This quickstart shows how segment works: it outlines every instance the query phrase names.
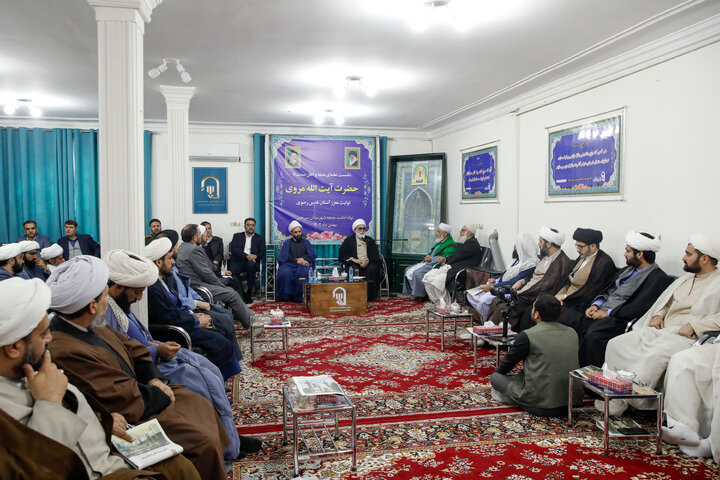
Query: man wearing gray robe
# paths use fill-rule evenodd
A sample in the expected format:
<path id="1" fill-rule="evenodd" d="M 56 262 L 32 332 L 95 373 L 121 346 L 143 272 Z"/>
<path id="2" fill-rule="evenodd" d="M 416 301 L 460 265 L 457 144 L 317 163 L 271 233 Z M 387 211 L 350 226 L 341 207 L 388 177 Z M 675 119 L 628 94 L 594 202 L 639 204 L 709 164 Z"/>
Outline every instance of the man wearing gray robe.
<path id="1" fill-rule="evenodd" d="M 684 269 L 688 273 L 671 284 L 637 324 L 632 331 L 614 338 L 608 343 L 605 360 L 611 370 L 626 370 L 636 373 L 636 381 L 642 382 L 656 389 L 664 374 L 671 356 L 680 351 L 691 347 L 698 336 L 708 331 L 720 329 L 720 272 L 717 268 L 717 260 L 720 256 L 720 242 L 703 234 L 693 234 L 683 255 Z M 655 409 L 654 399 L 622 400 L 610 400 L 610 414 L 621 415 L 629 405 L 639 409 Z M 596 402 L 596 407 L 602 411 L 603 404 Z"/>

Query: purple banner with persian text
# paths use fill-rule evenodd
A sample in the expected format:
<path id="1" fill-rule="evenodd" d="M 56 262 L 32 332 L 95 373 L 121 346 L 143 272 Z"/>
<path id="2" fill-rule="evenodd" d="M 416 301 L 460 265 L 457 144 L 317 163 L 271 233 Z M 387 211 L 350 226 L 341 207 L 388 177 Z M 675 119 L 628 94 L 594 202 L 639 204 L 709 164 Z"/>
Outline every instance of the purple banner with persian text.
<path id="1" fill-rule="evenodd" d="M 274 135 L 270 137 L 272 204 L 270 211 L 272 243 L 278 243 L 289 237 L 288 226 L 295 219 L 303 226 L 303 232 L 310 241 L 339 242 L 352 233 L 352 224 L 357 217 L 364 219 L 368 227 L 368 232 L 373 232 L 375 225 L 375 137 L 323 137 Z"/>
<path id="2" fill-rule="evenodd" d="M 497 146 L 486 148 L 466 152 L 462 154 L 462 163 L 463 182 L 462 199 L 470 199 L 497 198 L 496 180 L 497 156 Z"/>

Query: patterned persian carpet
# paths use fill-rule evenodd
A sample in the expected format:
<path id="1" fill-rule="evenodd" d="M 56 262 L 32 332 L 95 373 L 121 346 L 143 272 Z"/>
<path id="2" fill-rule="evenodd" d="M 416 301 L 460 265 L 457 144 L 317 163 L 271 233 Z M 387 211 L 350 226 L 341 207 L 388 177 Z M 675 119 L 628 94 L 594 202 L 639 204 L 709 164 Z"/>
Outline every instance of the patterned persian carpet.
<path id="1" fill-rule="evenodd" d="M 674 447 L 663 445 L 665 455 L 655 456 L 653 441 L 637 440 L 612 441 L 609 457 L 602 454 L 602 435 L 591 414 L 580 414 L 570 428 L 562 418 L 538 418 L 491 400 L 488 377 L 495 367 L 494 351 L 480 349 L 477 374 L 473 373 L 471 343 L 455 337 L 447 325 L 445 352 L 440 352 L 438 324 L 433 322 L 430 338 L 426 343 L 424 305 L 404 298 L 372 303 L 367 316 L 311 318 L 296 304 L 258 304 L 251 306 L 258 314 L 280 305 L 294 324 L 290 336 L 290 362 L 276 344 L 264 344 L 251 366 L 247 333 L 242 341 L 244 359 L 243 372 L 234 379 L 231 396 L 238 432 L 263 439 L 265 450 L 234 463 L 230 479 L 294 479 L 291 445 L 282 445 L 282 425 L 281 386 L 292 376 L 329 374 L 342 385 L 358 408 L 357 471 L 351 473 L 349 455 L 316 458 L 300 462 L 301 475 L 323 479 L 401 479 L 424 480 L 494 478 L 521 479 L 596 479 L 613 477 L 636 480 L 687 478 L 716 479 L 720 472 L 715 462 L 687 457 Z M 651 427 L 654 418 L 636 416 L 632 418 Z M 337 443 L 341 446 L 348 443 L 346 427 Z"/>

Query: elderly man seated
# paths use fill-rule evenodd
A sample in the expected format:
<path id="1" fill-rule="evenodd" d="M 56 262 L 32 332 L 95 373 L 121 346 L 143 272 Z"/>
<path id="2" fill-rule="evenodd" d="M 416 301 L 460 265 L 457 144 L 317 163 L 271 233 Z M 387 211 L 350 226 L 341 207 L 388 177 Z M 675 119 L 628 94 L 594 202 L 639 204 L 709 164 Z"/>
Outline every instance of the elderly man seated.
<path id="1" fill-rule="evenodd" d="M 48 274 L 53 273 L 56 268 L 65 261 L 62 248 L 56 242 L 50 246 L 45 248 L 40 251 L 40 256 L 43 261 L 45 261 L 46 267 Z"/>
<path id="2" fill-rule="evenodd" d="M 476 225 L 464 225 L 461 229 L 456 251 L 450 257 L 439 256 L 436 266 L 423 276 L 422 280 L 429 298 L 432 302 L 437 303 L 441 300 L 448 304 L 451 300 L 451 292 L 454 287 L 454 281 L 458 272 L 472 266 L 477 266 L 482 259 L 483 251 L 477 237 L 481 233 L 480 229 L 475 229 Z"/>
<path id="3" fill-rule="evenodd" d="M 380 279 L 379 275 L 380 271 L 379 267 L 380 257 L 376 243 L 373 238 L 366 235 L 366 231 L 367 225 L 363 219 L 356 219 L 352 225 L 354 234 L 347 237 L 343 242 L 339 250 L 338 260 L 347 268 L 354 268 L 359 269 L 359 275 L 365 277 L 367 282 L 367 297 L 368 301 L 377 299 Z"/>
<path id="4" fill-rule="evenodd" d="M 491 286 L 506 286 L 511 287 L 521 280 L 523 280 L 531 276 L 538 262 L 538 248 L 537 243 L 528 233 L 518 233 L 515 238 L 515 244 L 513 250 L 512 257 L 514 261 L 510 267 L 498 277 L 490 278 L 486 284 L 479 286 L 475 292 L 468 291 L 467 296 L 468 301 L 477 312 L 480 318 L 483 322 L 487 320 L 488 312 L 491 302 L 496 297 L 490 292 Z"/>
<path id="5" fill-rule="evenodd" d="M 276 280 L 276 291 L 277 299 L 281 301 L 289 301 L 298 302 L 302 301 L 302 290 L 299 281 L 300 278 L 307 278 L 311 266 L 314 265 L 317 256 L 311 244 L 308 240 L 302 238 L 302 225 L 294 219 L 290 224 L 288 229 L 292 237 L 285 241 L 278 256 L 278 270 Z"/>
<path id="6" fill-rule="evenodd" d="M 670 358 L 676 353 L 691 347 L 697 337 L 708 331 L 720 330 L 720 270 L 716 267 L 720 253 L 720 242 L 706 235 L 697 233 L 691 236 L 683 257 L 684 269 L 688 273 L 673 282 L 640 320 L 631 331 L 610 340 L 607 346 L 605 361 L 612 370 L 622 369 L 636 373 L 636 380 L 645 383 L 651 388 L 656 388 L 665 373 Z M 611 415 L 621 415 L 629 405 L 639 409 L 654 409 L 655 405 L 645 400 L 633 400 L 613 399 L 609 403 Z M 668 384 L 675 379 L 667 377 Z M 596 402 L 597 408 L 603 407 Z"/>
<path id="7" fill-rule="evenodd" d="M 42 280 L 14 278 L 0 284 L 0 357 L 0 409 L 4 412 L 0 421 L 3 433 L 0 437 L 0 442 L 6 450 L 9 446 L 13 454 L 3 461 L 2 478 L 86 478 L 95 479 L 116 473 L 124 478 L 153 478 L 155 473 L 134 471 L 121 457 L 114 455 L 106 440 L 109 436 L 93 408 L 98 411 L 106 425 L 112 425 L 112 434 L 133 441 L 124 429 L 128 422 L 121 414 L 109 412 L 95 401 L 92 408 L 84 396 L 52 362 L 47 346 L 52 340 L 47 312 L 51 302 L 51 291 Z M 163 478 L 200 478 L 192 463 L 180 455 L 151 466 L 150 470 L 164 473 Z M 7 469 L 17 467 L 15 474 Z"/>
<path id="8" fill-rule="evenodd" d="M 129 423 L 136 424 L 157 418 L 170 439 L 182 446 L 186 455 L 204 479 L 226 480 L 223 452 L 230 441 L 212 405 L 205 399 L 181 386 L 171 385 L 156 367 L 148 350 L 140 343 L 107 326 L 105 319 L 107 304 L 109 271 L 104 262 L 96 257 L 82 255 L 62 264 L 47 281 L 52 296 L 50 308 L 59 313 L 51 323 L 53 340 L 49 347 L 53 357 L 72 382 L 107 408 L 121 414 Z"/>
<path id="9" fill-rule="evenodd" d="M 403 294 L 410 294 L 417 299 L 424 299 L 427 295 L 422 279 L 434 266 L 440 256 L 449 257 L 455 252 L 457 246 L 451 235 L 452 231 L 452 226 L 441 222 L 436 230 L 436 242 L 431 248 L 428 254 L 424 257 L 423 261 L 419 263 L 406 268 L 404 275 Z"/>

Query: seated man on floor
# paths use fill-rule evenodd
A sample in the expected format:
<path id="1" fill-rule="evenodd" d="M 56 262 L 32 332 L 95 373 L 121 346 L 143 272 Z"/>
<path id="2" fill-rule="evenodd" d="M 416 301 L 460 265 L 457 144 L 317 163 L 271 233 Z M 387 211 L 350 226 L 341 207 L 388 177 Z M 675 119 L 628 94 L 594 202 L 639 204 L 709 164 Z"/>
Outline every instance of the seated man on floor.
<path id="1" fill-rule="evenodd" d="M 151 234 L 147 235 L 144 240 L 146 246 L 151 242 L 156 239 L 158 234 L 162 231 L 162 225 L 159 219 L 154 218 L 149 221 L 149 226 Z"/>
<path id="2" fill-rule="evenodd" d="M 405 269 L 402 294 L 410 294 L 418 300 L 424 300 L 427 294 L 422 280 L 425 274 L 431 270 L 440 256 L 448 257 L 454 254 L 457 246 L 451 235 L 452 231 L 452 226 L 441 222 L 436 229 L 436 242 L 431 248 L 429 252 L 420 263 L 410 266 Z"/>
<path id="3" fill-rule="evenodd" d="M 538 246 L 536 241 L 527 233 L 518 233 L 515 238 L 515 244 L 513 250 L 512 257 L 514 261 L 510 267 L 498 277 L 490 278 L 485 285 L 480 286 L 480 291 L 476 293 L 467 292 L 467 298 L 470 304 L 476 311 L 483 323 L 487 321 L 489 308 L 492 301 L 495 297 L 490 291 L 493 285 L 500 287 L 504 286 L 511 287 L 521 280 L 523 280 L 531 276 L 538 262 Z"/>
<path id="4" fill-rule="evenodd" d="M 148 302 L 149 320 L 150 324 L 173 325 L 182 328 L 187 331 L 194 345 L 204 350 L 209 360 L 219 368 L 225 381 L 241 371 L 240 362 L 241 354 L 233 326 L 216 326 L 209 315 L 202 313 L 194 313 L 184 307 L 178 295 L 174 294 L 177 290 L 172 270 L 173 262 L 171 241 L 167 238 L 159 238 L 145 247 L 145 258 L 139 261 L 122 251 L 117 251 L 117 260 L 109 257 L 105 260 L 110 269 L 110 280 L 114 282 L 114 262 L 125 263 L 124 270 L 136 272 L 136 277 L 141 271 L 154 270 L 155 280 L 148 287 Z M 130 310 L 128 306 L 123 310 Z"/>
<path id="5" fill-rule="evenodd" d="M 531 313 L 534 326 L 519 333 L 510 349 L 489 379 L 493 388 L 492 398 L 503 403 L 516 404 L 530 413 L 540 416 L 561 416 L 567 413 L 567 408 L 569 383 L 568 372 L 578 368 L 578 341 L 576 332 L 569 327 L 556 323 L 561 311 L 561 304 L 553 295 L 541 294 L 533 303 Z M 576 381 L 573 387 L 573 404 L 581 403 L 583 395 L 583 387 Z M 517 374 L 513 376 L 508 375 L 521 360 L 524 368 Z"/>
<path id="6" fill-rule="evenodd" d="M 182 229 L 181 236 L 183 242 L 179 245 L 176 264 L 179 272 L 190 277 L 190 283 L 193 288 L 204 287 L 208 289 L 216 301 L 223 302 L 231 311 L 235 320 L 248 329 L 254 319 L 254 315 L 243 301 L 237 291 L 226 285 L 213 273 L 210 261 L 200 245 L 200 239 L 201 235 L 197 224 L 188 224 Z"/>
<path id="7" fill-rule="evenodd" d="M 38 255 L 39 244 L 34 241 L 19 241 L 20 251 L 23 256 L 23 270 L 17 275 L 20 277 L 26 279 L 38 278 L 43 281 L 47 280 L 46 267 L 45 263 Z"/>
<path id="8" fill-rule="evenodd" d="M 36 241 L 39 245 L 39 249 L 43 249 L 49 247 L 51 244 L 49 237 L 38 233 L 38 229 L 37 224 L 34 220 L 26 220 L 23 224 L 23 228 L 25 235 L 20 236 L 14 241 L 17 243 L 27 240 L 28 241 Z"/>
<path id="9" fill-rule="evenodd" d="M 67 260 L 79 255 L 91 255 L 100 258 L 101 254 L 101 250 L 100 246 L 89 234 L 77 234 L 78 224 L 75 220 L 70 219 L 65 222 L 64 227 L 66 235 L 60 238 L 57 242 L 63 249 L 63 257 Z"/>
<path id="10" fill-rule="evenodd" d="M 620 369 L 636 373 L 636 381 L 647 384 L 651 388 L 656 388 L 664 375 L 671 355 L 691 347 L 697 337 L 708 331 L 720 329 L 720 272 L 717 268 L 717 260 L 720 256 L 720 242 L 703 234 L 692 234 L 683 257 L 684 269 L 688 273 L 671 284 L 635 326 L 633 330 L 610 340 L 607 346 L 605 361 L 612 370 Z M 615 399 L 610 401 L 610 414 L 621 415 L 629 405 L 641 410 L 656 409 L 655 401 L 649 402 L 645 399 L 629 400 Z"/>
<path id="11" fill-rule="evenodd" d="M 430 301 L 437 303 L 442 300 L 448 305 L 451 301 L 451 294 L 457 273 L 466 268 L 479 265 L 483 255 L 483 250 L 477 238 L 474 225 L 469 226 L 465 225 L 461 229 L 457 246 L 455 251 L 450 257 L 438 256 L 437 265 L 425 274 L 422 281 Z"/>
<path id="12" fill-rule="evenodd" d="M 50 308 L 59 314 L 51 323 L 52 339 L 50 351 L 57 364 L 80 390 L 93 397 L 106 408 L 122 415 L 128 423 L 136 424 L 157 418 L 170 439 L 182 446 L 186 457 L 191 461 L 203 479 L 226 480 L 223 452 L 230 441 L 213 407 L 207 400 L 179 385 L 169 385 L 155 365 L 149 352 L 143 345 L 107 326 L 105 319 L 107 303 L 109 271 L 105 263 L 96 257 L 81 255 L 61 265 L 47 281 L 52 296 Z"/>
<path id="13" fill-rule="evenodd" d="M 510 310 L 507 304 L 499 302 L 497 298 L 492 301 L 488 314 L 488 319 L 498 326 L 502 323 L 504 311 L 509 311 L 509 323 L 513 330 L 517 332 L 535 325 L 529 317 L 523 318 L 523 314 L 533 303 L 539 295 L 545 293 L 555 295 L 566 282 L 569 273 L 573 267 L 573 263 L 562 250 L 561 246 L 565 239 L 565 235 L 557 230 L 545 226 L 540 229 L 538 245 L 542 258 L 529 279 L 519 281 L 511 288 L 517 291 L 518 303 L 515 309 Z"/>
<path id="14" fill-rule="evenodd" d="M 356 219 L 352 225 L 354 234 L 347 237 L 340 246 L 338 260 L 347 268 L 356 268 L 359 272 L 359 276 L 364 276 L 367 283 L 367 301 L 375 300 L 378 296 L 379 284 L 380 280 L 379 273 L 380 256 L 375 239 L 366 235 L 366 231 L 367 225 L 363 219 Z"/>
<path id="15" fill-rule="evenodd" d="M 314 265 L 317 256 L 311 244 L 308 240 L 302 238 L 302 227 L 298 221 L 293 220 L 290 224 L 288 229 L 292 237 L 284 242 L 278 257 L 278 270 L 276 280 L 276 293 L 278 301 L 285 301 L 298 302 L 302 301 L 302 288 L 299 281 L 300 278 L 308 278 L 309 271 L 312 265 Z"/>
<path id="16" fill-rule="evenodd" d="M 662 292 L 672 283 L 672 279 L 655 264 L 655 255 L 661 246 L 660 239 L 646 233 L 631 231 L 626 235 L 625 257 L 627 266 L 619 272 L 604 293 L 595 298 L 591 305 L 583 311 L 580 306 L 564 309 L 559 322 L 574 328 L 580 337 L 579 360 L 581 366 L 591 365 L 600 366 L 604 363 L 606 347 L 609 340 L 625 332 L 629 322 L 639 319 L 657 299 Z"/>
<path id="17" fill-rule="evenodd" d="M 696 346 L 673 355 L 670 360 L 665 378 L 664 412 L 666 413 L 667 426 L 663 428 L 663 438 L 666 442 L 678 445 L 681 451 L 690 456 L 697 457 L 713 457 L 716 463 L 720 462 L 720 388 L 720 341 L 716 338 L 715 343 Z"/>
<path id="18" fill-rule="evenodd" d="M 56 242 L 50 246 L 45 248 L 40 251 L 40 256 L 45 263 L 48 276 L 61 264 L 65 261 L 63 254 L 62 248 Z"/>
<path id="19" fill-rule="evenodd" d="M 252 296 L 256 278 L 261 266 L 262 260 L 264 258 L 266 246 L 264 238 L 255 232 L 256 222 L 255 218 L 246 218 L 244 222 L 244 231 L 234 234 L 229 247 L 230 253 L 230 257 L 228 261 L 228 268 L 236 279 L 240 279 L 244 275 L 247 286 L 242 299 L 248 304 L 252 303 Z"/>
<path id="20" fill-rule="evenodd" d="M 86 473 L 88 478 L 95 479 L 118 472 L 126 474 L 123 478 L 149 478 L 154 476 L 153 472 L 162 472 L 165 478 L 200 478 L 195 468 L 186 458 L 180 455 L 154 465 L 145 472 L 135 471 L 120 457 L 113 454 L 107 442 L 107 432 L 84 396 L 52 362 L 47 346 L 52 339 L 47 312 L 51 301 L 51 291 L 42 280 L 14 278 L 0 284 L 0 304 L 4 305 L 0 313 L 0 409 L 10 418 L 2 417 L 3 432 L 0 443 L 12 449 L 14 458 L 20 457 L 18 477 L 3 468 L 3 478 L 48 478 L 48 471 L 59 475 L 51 478 L 82 478 Z M 126 419 L 118 413 L 110 413 L 99 405 L 94 404 L 105 423 L 112 426 L 112 434 L 133 441 L 125 431 Z M 33 469 L 33 465 L 41 466 L 36 473 Z"/>
<path id="21" fill-rule="evenodd" d="M 6 280 L 14 277 L 18 274 L 22 272 L 23 264 L 23 256 L 20 252 L 20 245 L 17 243 L 12 243 L 0 246 L 0 281 Z"/>

